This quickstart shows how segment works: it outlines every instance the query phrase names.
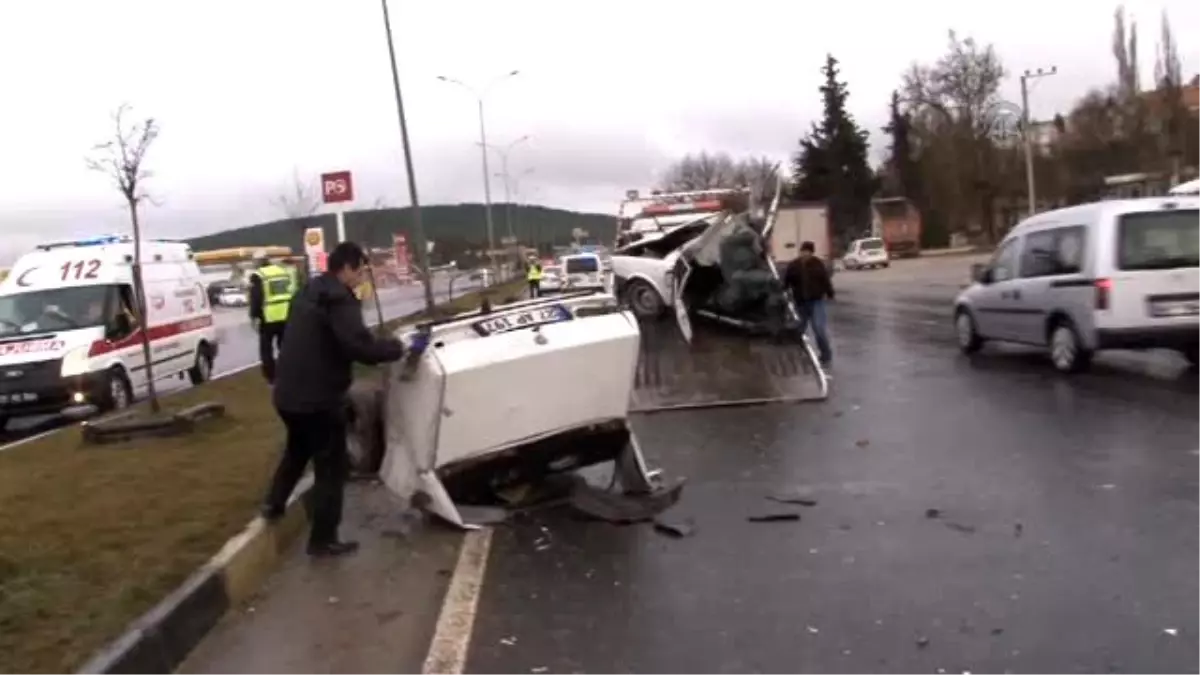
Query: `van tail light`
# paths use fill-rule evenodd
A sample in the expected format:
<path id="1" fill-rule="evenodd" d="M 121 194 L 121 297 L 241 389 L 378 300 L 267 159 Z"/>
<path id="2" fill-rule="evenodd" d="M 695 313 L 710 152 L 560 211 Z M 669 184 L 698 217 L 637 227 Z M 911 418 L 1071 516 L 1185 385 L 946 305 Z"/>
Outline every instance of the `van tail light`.
<path id="1" fill-rule="evenodd" d="M 1095 310 L 1108 310 L 1110 307 L 1110 296 L 1113 284 L 1112 279 L 1098 279 L 1094 281 L 1095 293 Z"/>

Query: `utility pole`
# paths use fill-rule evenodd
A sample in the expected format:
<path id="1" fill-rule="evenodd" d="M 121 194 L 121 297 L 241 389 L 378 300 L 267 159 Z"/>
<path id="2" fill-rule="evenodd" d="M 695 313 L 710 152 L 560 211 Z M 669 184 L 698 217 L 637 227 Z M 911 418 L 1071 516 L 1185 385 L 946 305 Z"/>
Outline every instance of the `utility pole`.
<path id="1" fill-rule="evenodd" d="M 1049 70 L 1039 68 L 1035 71 L 1025 70 L 1020 79 L 1022 102 L 1022 120 L 1027 183 L 1028 213 L 1030 217 L 1036 214 L 1036 199 L 1035 174 L 1033 156 L 1033 131 L 1029 109 L 1028 80 L 1055 75 L 1057 71 L 1056 66 L 1051 66 Z"/>
<path id="2" fill-rule="evenodd" d="M 429 263 L 429 252 L 422 223 L 411 150 L 398 72 L 388 9 L 387 0 L 381 0 L 395 97 L 405 163 L 410 201 L 413 217 L 413 226 L 412 233 L 417 252 L 418 264 L 421 268 L 427 312 L 434 309 L 433 281 Z"/>
<path id="3" fill-rule="evenodd" d="M 439 80 L 463 87 L 476 98 L 478 111 L 481 150 L 485 197 L 485 219 L 489 261 L 492 269 L 496 271 L 494 232 L 490 187 L 490 173 L 488 165 L 487 142 L 484 109 L 484 99 L 486 94 L 495 84 L 519 74 L 520 70 L 513 70 L 492 82 L 485 90 L 479 91 L 459 80 L 445 76 L 438 76 Z"/>

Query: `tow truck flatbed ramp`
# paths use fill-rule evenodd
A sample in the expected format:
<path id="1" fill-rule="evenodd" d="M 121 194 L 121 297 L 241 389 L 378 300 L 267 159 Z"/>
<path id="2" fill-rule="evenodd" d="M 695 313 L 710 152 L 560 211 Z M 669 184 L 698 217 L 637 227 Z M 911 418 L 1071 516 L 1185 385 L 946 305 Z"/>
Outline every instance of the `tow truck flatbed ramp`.
<path id="1" fill-rule="evenodd" d="M 642 413 L 712 407 L 823 400 L 828 394 L 827 379 L 815 362 L 811 348 L 799 340 L 777 340 L 767 336 L 752 337 L 718 326 L 697 326 L 690 346 L 682 337 L 672 321 L 641 323 L 641 348 L 629 412 Z"/>

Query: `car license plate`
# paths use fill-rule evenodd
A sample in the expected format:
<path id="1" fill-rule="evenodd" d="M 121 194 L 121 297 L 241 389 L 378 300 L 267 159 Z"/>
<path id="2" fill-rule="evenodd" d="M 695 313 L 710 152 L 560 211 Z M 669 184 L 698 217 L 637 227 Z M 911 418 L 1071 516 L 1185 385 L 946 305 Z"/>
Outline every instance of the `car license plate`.
<path id="1" fill-rule="evenodd" d="M 28 392 L 22 393 L 0 394 L 0 405 L 16 404 L 26 402 L 36 402 L 40 396 L 36 393 Z"/>
<path id="2" fill-rule="evenodd" d="M 560 305 L 551 305 L 494 317 L 475 322 L 473 325 L 477 332 L 484 336 L 517 330 L 539 325 L 570 320 L 572 316 L 566 308 Z"/>
<path id="3" fill-rule="evenodd" d="M 1167 317 L 1190 316 L 1200 314 L 1200 301 L 1191 300 L 1189 301 L 1156 301 L 1151 304 L 1151 314 L 1156 317 Z"/>

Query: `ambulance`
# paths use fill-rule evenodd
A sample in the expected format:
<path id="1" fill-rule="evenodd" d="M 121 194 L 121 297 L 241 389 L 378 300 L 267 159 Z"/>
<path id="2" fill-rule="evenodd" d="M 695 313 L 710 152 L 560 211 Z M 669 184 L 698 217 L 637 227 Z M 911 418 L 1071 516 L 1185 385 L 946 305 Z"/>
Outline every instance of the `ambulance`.
<path id="1" fill-rule="evenodd" d="M 218 349 L 217 332 L 204 283 L 189 244 L 157 240 L 142 242 L 142 275 L 145 292 L 147 321 L 139 321 L 133 286 L 134 243 L 130 237 L 114 235 L 81 240 L 46 244 L 20 258 L 0 285 L 0 430 L 13 418 L 127 408 L 148 385 L 142 334 L 149 335 L 153 378 L 188 378 L 196 385 L 209 379 Z"/>

